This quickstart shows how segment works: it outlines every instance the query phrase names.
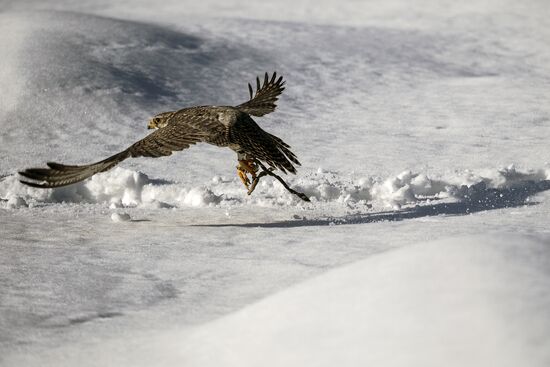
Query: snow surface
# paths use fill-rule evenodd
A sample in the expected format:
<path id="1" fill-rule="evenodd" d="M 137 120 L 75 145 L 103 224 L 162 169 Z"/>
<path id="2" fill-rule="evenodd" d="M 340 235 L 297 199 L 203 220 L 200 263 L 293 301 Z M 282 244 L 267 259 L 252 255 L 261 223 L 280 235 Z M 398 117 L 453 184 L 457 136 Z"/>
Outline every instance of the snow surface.
<path id="1" fill-rule="evenodd" d="M 168 363 L 202 366 L 335 366 L 381 365 L 388 366 L 546 366 L 550 363 L 550 313 L 550 238 L 541 239 L 510 235 L 485 235 L 419 244 L 369 258 L 330 272 L 273 296 L 209 324 L 187 337 L 169 334 L 164 336 L 166 355 L 180 355 Z"/>
<path id="2" fill-rule="evenodd" d="M 255 354 L 242 348 L 255 337 L 243 334 L 241 342 L 231 334 L 233 327 L 265 329 L 263 349 L 268 357 L 276 348 L 269 319 L 277 320 L 279 307 L 311 315 L 310 325 L 279 323 L 293 335 L 326 337 L 312 303 L 327 292 L 322 283 L 334 278 L 342 291 L 393 297 L 368 281 L 354 282 L 372 273 L 333 268 L 357 261 L 379 269 L 383 275 L 397 260 L 431 270 L 435 280 L 455 265 L 433 246 L 438 243 L 466 265 L 460 289 L 466 306 L 480 306 L 502 318 L 523 304 L 511 326 L 472 309 L 462 312 L 453 303 L 441 306 L 445 316 L 479 320 L 479 335 L 488 335 L 503 343 L 470 355 L 467 365 L 487 365 L 487 360 L 510 364 L 533 350 L 532 365 L 548 362 L 547 344 L 531 341 L 549 339 L 548 327 L 539 333 L 533 324 L 548 325 L 547 294 L 524 289 L 518 274 L 533 266 L 532 278 L 547 285 L 547 275 L 539 266 L 545 258 L 550 215 L 550 28 L 546 26 L 550 8 L 546 1 L 405 1 L 401 0 L 245 2 L 241 0 L 167 1 L 152 5 L 146 0 L 4 1 L 0 3 L 0 182 L 0 366 L 19 366 L 22 357 L 35 364 L 45 355 L 52 365 L 96 363 L 100 350 L 110 350 L 102 358 L 119 358 L 120 364 L 136 365 L 128 357 L 147 345 L 153 358 L 162 350 L 169 352 L 163 361 L 180 365 L 179 339 L 195 343 L 214 332 L 213 349 L 231 339 L 240 352 L 217 364 L 253 362 Z M 235 155 L 230 150 L 201 145 L 162 159 L 132 159 L 81 184 L 54 190 L 37 190 L 19 184 L 16 171 L 48 162 L 86 163 L 107 157 L 146 135 L 146 120 L 161 111 L 202 104 L 239 104 L 247 98 L 246 83 L 262 72 L 277 70 L 288 83 L 276 112 L 256 121 L 291 144 L 303 165 L 287 182 L 311 196 L 313 203 L 303 203 L 267 177 L 249 197 L 235 174 Z M 341 328 L 338 348 L 319 348 L 318 358 L 339 360 L 375 358 L 378 365 L 394 365 L 409 353 L 369 355 L 353 338 L 367 336 L 372 346 L 385 341 L 367 333 L 369 324 L 388 322 L 389 313 L 350 314 L 346 295 L 341 294 L 333 326 Z M 439 352 L 419 354 L 418 366 L 456 358 L 452 349 L 430 347 L 430 337 L 452 338 L 463 348 L 474 348 L 469 331 L 443 326 L 425 331 L 409 327 L 429 314 L 408 315 L 402 308 L 394 330 L 410 332 L 417 348 Z M 437 302 L 429 287 L 445 292 L 445 283 L 411 276 L 411 282 L 391 291 L 406 296 L 415 310 L 424 296 Z M 264 297 L 267 305 L 277 305 L 271 316 L 244 322 L 242 312 L 261 312 Z M 293 349 L 276 350 L 277 358 L 294 358 L 325 338 Z M 480 297 L 478 285 L 484 278 L 500 296 Z M 357 333 L 346 327 L 347 315 L 356 315 Z M 484 249 L 482 266 L 473 248 L 478 244 Z M 289 287 L 317 275 L 321 278 L 285 291 Z M 406 270 L 391 273 L 406 284 Z M 539 261 L 529 254 L 541 250 Z M 202 358 L 200 354 L 185 354 L 186 358 Z M 448 290 L 459 285 L 452 277 Z M 507 338 L 512 327 L 518 338 Z M 304 299 L 291 301 L 298 291 Z M 432 245 L 410 246 L 435 240 Z"/>
<path id="3" fill-rule="evenodd" d="M 384 253 L 326 273 L 187 333 L 173 327 L 162 332 L 133 335 L 132 339 L 110 340 L 82 349 L 71 345 L 58 348 L 40 354 L 20 357 L 10 361 L 15 365 L 38 366 L 77 365 L 188 366 L 347 366 L 370 365 L 399 366 L 547 366 L 550 362 L 550 313 L 550 237 L 539 238 L 528 236 L 493 234 L 434 241 Z M 130 353 L 118 354 L 119 348 L 130 349 Z"/>

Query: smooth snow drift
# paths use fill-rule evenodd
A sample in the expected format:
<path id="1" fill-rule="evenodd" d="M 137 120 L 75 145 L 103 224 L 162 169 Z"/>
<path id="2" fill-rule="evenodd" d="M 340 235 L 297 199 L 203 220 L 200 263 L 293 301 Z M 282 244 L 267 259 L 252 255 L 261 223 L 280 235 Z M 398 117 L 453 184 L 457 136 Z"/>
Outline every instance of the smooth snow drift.
<path id="1" fill-rule="evenodd" d="M 443 240 L 413 246 L 390 253 L 380 255 L 331 272 L 269 298 L 204 327 L 189 338 L 171 335 L 162 340 L 167 342 L 166 355 L 181 355 L 165 365 L 228 366 L 457 366 L 549 366 L 550 360 L 550 238 L 543 239 L 500 234 L 496 235 Z"/>
<path id="2" fill-rule="evenodd" d="M 546 367 L 550 361 L 550 237 L 540 238 L 503 234 L 447 239 L 419 244 L 373 257 L 327 273 L 267 298 L 226 317 L 205 325 L 192 333 L 176 330 L 157 333 L 139 334 L 129 339 L 100 342 L 82 349 L 78 344 L 71 344 L 39 355 L 22 357 L 12 360 L 13 365 L 40 366 L 74 365 L 85 366 L 284 366 L 424 366 L 511 366 Z M 120 347 L 127 352 L 120 355 Z"/>

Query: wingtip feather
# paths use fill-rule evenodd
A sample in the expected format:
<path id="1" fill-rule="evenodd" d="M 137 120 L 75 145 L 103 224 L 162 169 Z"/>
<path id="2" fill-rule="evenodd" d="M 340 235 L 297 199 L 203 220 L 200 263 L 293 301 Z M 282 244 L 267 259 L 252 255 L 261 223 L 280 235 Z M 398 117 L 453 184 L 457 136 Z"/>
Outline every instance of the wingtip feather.
<path id="1" fill-rule="evenodd" d="M 35 171 L 39 169 L 34 169 L 30 168 L 32 169 L 26 169 L 25 171 L 21 171 L 17 173 L 22 176 L 31 179 L 41 180 L 41 175 L 37 172 Z"/>
<path id="2" fill-rule="evenodd" d="M 35 183 L 23 180 L 19 180 L 19 182 L 28 186 L 38 188 L 50 188 L 49 186 L 45 184 Z"/>

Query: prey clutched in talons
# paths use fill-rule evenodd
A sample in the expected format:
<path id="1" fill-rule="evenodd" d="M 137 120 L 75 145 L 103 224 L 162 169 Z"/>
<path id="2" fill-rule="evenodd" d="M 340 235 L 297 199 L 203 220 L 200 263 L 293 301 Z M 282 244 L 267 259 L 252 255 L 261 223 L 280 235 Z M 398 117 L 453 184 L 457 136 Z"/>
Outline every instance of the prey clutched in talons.
<path id="1" fill-rule="evenodd" d="M 251 181 L 248 177 L 249 173 L 253 182 L 256 178 L 256 173 L 258 170 L 258 165 L 252 160 L 239 160 L 239 165 L 236 167 L 238 175 L 241 180 L 246 188 L 249 189 Z"/>
<path id="2" fill-rule="evenodd" d="M 239 167 L 237 167 L 237 173 L 239 177 L 247 189 L 248 190 L 250 183 L 250 181 L 246 174 L 246 172 Z"/>

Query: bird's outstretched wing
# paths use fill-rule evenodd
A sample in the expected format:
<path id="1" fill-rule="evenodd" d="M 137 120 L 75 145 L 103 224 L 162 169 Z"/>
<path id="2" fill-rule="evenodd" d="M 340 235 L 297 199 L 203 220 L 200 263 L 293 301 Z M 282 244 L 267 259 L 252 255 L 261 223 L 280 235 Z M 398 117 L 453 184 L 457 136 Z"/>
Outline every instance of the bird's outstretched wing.
<path id="1" fill-rule="evenodd" d="M 207 132 L 199 130 L 188 125 L 184 128 L 179 124 L 173 124 L 157 130 L 152 133 L 123 151 L 101 161 L 86 165 L 67 165 L 51 162 L 47 162 L 48 168 L 32 168 L 19 172 L 20 175 L 27 178 L 38 182 L 33 182 L 21 180 L 21 182 L 32 187 L 45 188 L 54 188 L 69 185 L 83 180 L 92 176 L 97 173 L 107 171 L 124 160 L 131 157 L 158 157 L 171 155 L 173 151 L 179 151 L 187 148 L 191 145 L 205 140 L 208 136 Z"/>
<path id="2" fill-rule="evenodd" d="M 261 116 L 273 112 L 276 107 L 276 102 L 279 96 L 285 88 L 284 87 L 285 82 L 282 76 L 277 79 L 277 74 L 275 71 L 270 79 L 267 72 L 265 73 L 263 85 L 260 84 L 260 78 L 256 77 L 256 91 L 254 95 L 252 85 L 248 84 L 250 96 L 250 100 L 235 107 L 253 116 Z"/>

